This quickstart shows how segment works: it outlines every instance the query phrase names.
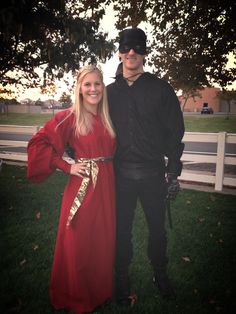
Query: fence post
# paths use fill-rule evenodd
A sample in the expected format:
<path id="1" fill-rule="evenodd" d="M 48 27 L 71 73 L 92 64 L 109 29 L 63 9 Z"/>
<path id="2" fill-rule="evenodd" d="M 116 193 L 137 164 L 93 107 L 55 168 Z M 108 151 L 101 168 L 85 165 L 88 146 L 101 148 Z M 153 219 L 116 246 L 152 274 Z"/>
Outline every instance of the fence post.
<path id="1" fill-rule="evenodd" d="M 222 191 L 223 187 L 224 171 L 224 166 L 225 152 L 226 134 L 228 133 L 224 132 L 219 132 L 218 135 L 217 147 L 216 166 L 215 188 L 216 191 Z"/>

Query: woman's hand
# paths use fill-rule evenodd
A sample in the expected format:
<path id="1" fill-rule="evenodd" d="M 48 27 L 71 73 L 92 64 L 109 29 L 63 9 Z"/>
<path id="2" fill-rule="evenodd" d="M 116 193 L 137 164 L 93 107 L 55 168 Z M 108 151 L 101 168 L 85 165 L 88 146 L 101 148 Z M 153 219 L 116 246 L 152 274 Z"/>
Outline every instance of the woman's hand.
<path id="1" fill-rule="evenodd" d="M 82 177 L 86 176 L 86 174 L 85 170 L 87 166 L 87 163 L 83 162 L 78 162 L 80 163 L 76 163 L 71 165 L 70 174 L 73 175 L 78 176 L 84 178 Z"/>

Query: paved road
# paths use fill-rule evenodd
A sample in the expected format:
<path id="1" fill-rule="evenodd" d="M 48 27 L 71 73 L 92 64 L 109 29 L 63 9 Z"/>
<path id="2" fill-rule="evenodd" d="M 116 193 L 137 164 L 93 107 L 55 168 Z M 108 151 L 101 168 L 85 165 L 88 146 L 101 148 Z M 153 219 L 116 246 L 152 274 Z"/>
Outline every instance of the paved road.
<path id="1" fill-rule="evenodd" d="M 193 142 L 189 142 L 185 144 L 185 147 L 184 152 L 187 153 L 201 154 L 203 152 L 210 155 L 215 155 L 217 151 L 217 144 L 215 143 L 203 143 Z M 29 134 L 9 133 L 0 133 L 0 140 L 6 140 L 23 141 L 27 141 L 33 136 Z M 20 146 L 16 147 L 12 148 L 13 147 L 0 146 L 0 151 L 6 151 L 21 152 L 25 152 L 26 148 Z M 226 144 L 226 155 L 229 156 L 236 156 L 236 144 Z"/>
<path id="2" fill-rule="evenodd" d="M 185 153 L 193 153 L 200 154 L 201 152 L 208 153 L 210 154 L 208 155 L 215 154 L 216 154 L 217 150 L 217 144 L 215 143 L 203 143 L 189 142 L 185 144 L 185 150 L 184 148 Z M 236 155 L 236 144 L 226 144 L 226 156 L 232 156 Z"/>
<path id="3" fill-rule="evenodd" d="M 0 140 L 6 140 L 23 141 L 27 141 L 33 136 L 30 134 L 14 133 L 0 133 Z"/>

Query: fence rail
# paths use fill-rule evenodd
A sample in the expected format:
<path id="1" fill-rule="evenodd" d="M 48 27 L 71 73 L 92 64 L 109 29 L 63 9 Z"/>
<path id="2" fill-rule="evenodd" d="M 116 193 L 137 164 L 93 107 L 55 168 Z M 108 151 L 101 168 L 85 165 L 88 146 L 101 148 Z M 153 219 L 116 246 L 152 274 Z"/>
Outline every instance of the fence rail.
<path id="1" fill-rule="evenodd" d="M 236 176 L 233 174 L 225 175 L 225 165 L 236 166 L 236 155 L 230 156 L 226 156 L 225 148 L 227 144 L 236 144 L 236 134 L 228 133 L 225 132 L 213 133 L 187 132 L 186 131 L 183 141 L 186 143 L 191 142 L 217 143 L 217 150 L 216 155 L 210 155 L 206 153 L 197 154 L 193 154 L 184 152 L 182 158 L 183 164 L 190 163 L 194 163 L 205 164 L 203 163 L 215 164 L 215 172 L 210 172 L 202 170 L 200 171 L 183 169 L 180 179 L 181 180 L 200 183 L 205 183 L 213 185 L 216 191 L 222 191 L 224 186 L 229 187 L 236 187 Z"/>
<path id="2" fill-rule="evenodd" d="M 10 125 L 0 125 L 0 133 L 17 133 L 32 134 L 32 135 L 37 132 L 40 128 L 39 126 L 28 126 Z"/>
<path id="3" fill-rule="evenodd" d="M 186 132 L 183 139 L 184 143 L 191 142 L 213 143 L 217 144 L 217 151 L 215 155 L 210 155 L 204 152 L 198 153 L 188 152 L 184 152 L 181 159 L 184 165 L 182 173 L 179 179 L 184 182 L 203 183 L 211 185 L 217 191 L 222 191 L 224 187 L 236 188 L 236 175 L 232 173 L 228 174 L 225 173 L 225 167 L 227 164 L 236 168 L 236 155 L 226 156 L 225 148 L 227 144 L 236 144 L 236 134 L 223 132 L 215 133 Z M 11 161 L 18 161 L 27 163 L 27 156 L 26 152 L 10 152 L 3 149 L 6 148 L 14 148 L 19 147 L 26 148 L 28 143 L 27 141 L 20 141 L 0 140 L 1 149 L 0 153 L 0 157 L 4 162 Z M 14 126 L 0 125 L 0 133 L 16 133 L 33 134 L 38 131 L 39 127 L 35 126 L 27 127 L 29 126 Z M 202 164 L 211 164 L 215 165 L 215 171 L 200 168 Z M 197 171 L 193 166 L 193 169 L 186 169 L 185 165 L 190 165 L 195 164 L 201 165 Z"/>

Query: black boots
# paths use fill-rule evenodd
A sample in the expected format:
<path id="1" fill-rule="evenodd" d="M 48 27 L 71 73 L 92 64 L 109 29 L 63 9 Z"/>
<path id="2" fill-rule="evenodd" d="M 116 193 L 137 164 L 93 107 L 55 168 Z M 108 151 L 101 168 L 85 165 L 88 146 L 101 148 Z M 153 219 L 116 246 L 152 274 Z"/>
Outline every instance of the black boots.
<path id="1" fill-rule="evenodd" d="M 158 270 L 160 271 L 156 272 L 153 278 L 154 285 L 155 284 L 159 290 L 160 295 L 164 298 L 167 299 L 174 299 L 176 296 L 175 291 L 167 274 L 166 270 Z"/>
<path id="2" fill-rule="evenodd" d="M 130 290 L 130 284 L 128 272 L 124 271 L 116 274 L 116 303 L 119 305 L 128 307 L 132 307 L 135 303 L 137 299 L 136 295 L 131 295 Z"/>
<path id="3" fill-rule="evenodd" d="M 116 303 L 119 305 L 127 307 L 131 307 L 136 303 L 137 299 L 136 295 L 135 294 L 131 294 L 130 289 L 130 285 L 129 276 L 127 271 L 121 271 L 116 273 L 116 292 L 115 290 L 116 296 Z M 161 296 L 166 299 L 171 300 L 171 299 L 175 299 L 176 296 L 175 291 L 168 277 L 166 269 L 162 269 L 155 270 L 153 280 L 154 283 L 157 287 Z"/>

